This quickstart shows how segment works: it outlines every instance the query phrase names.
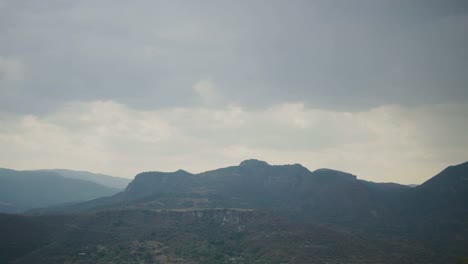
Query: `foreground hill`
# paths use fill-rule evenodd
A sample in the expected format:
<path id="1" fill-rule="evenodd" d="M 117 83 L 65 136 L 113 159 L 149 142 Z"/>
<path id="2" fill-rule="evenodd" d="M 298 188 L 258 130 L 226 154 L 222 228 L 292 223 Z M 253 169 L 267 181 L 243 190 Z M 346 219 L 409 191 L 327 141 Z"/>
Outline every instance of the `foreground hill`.
<path id="1" fill-rule="evenodd" d="M 83 201 L 94 199 L 98 197 L 113 195 L 119 190 L 107 187 L 88 181 L 65 178 L 54 172 L 44 171 L 18 171 L 7 169 L 0 169 L 0 212 L 15 213 L 23 212 L 32 208 L 45 207 L 58 204 Z"/>
<path id="2" fill-rule="evenodd" d="M 0 243 L 0 262 L 21 264 L 36 263 L 230 263 L 357 263 L 435 263 L 436 256 L 419 245 L 396 239 L 389 241 L 375 239 L 370 240 L 348 232 L 334 230 L 324 226 L 288 222 L 272 212 L 254 210 L 228 209 L 192 210 L 115 210 L 75 215 L 22 216 L 0 215 L 0 232 L 2 236 Z"/>

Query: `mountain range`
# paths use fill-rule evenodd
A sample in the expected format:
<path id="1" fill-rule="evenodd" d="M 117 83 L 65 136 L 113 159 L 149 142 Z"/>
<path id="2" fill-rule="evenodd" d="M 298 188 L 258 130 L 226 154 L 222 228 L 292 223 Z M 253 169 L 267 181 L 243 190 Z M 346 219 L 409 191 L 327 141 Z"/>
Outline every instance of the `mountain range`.
<path id="1" fill-rule="evenodd" d="M 329 169 L 311 171 L 299 164 L 285 165 L 271 165 L 261 160 L 245 160 L 238 165 L 195 174 L 182 170 L 171 172 L 144 172 L 137 175 L 124 190 L 113 195 L 88 201 L 33 210 L 26 215 L 0 215 L 0 227 L 5 235 L 0 248 L 13 248 L 0 254 L 5 263 L 32 263 L 41 259 L 50 263 L 107 263 L 111 262 L 132 263 L 450 263 L 454 263 L 468 254 L 468 162 L 447 168 L 421 185 L 412 187 L 393 183 L 378 183 L 361 180 L 351 174 Z"/>

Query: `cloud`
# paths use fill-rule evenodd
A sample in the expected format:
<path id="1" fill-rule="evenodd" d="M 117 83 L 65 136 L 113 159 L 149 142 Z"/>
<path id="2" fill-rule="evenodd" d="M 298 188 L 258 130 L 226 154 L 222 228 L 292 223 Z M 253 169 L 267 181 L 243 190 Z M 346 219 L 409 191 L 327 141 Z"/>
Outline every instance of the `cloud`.
<path id="1" fill-rule="evenodd" d="M 434 1 L 293 1 L 202 1 L 102 1 L 0 1 L 0 130 L 1 162 L 13 168 L 65 167 L 98 171 L 130 177 L 142 170 L 156 169 L 171 170 L 180 167 L 198 171 L 236 163 L 245 158 L 257 157 L 276 163 L 299 162 L 311 168 L 328 167 L 350 171 L 364 178 L 382 181 L 420 182 L 445 166 L 467 160 L 466 123 L 468 96 L 468 48 L 468 5 L 460 2 L 450 4 Z"/>
<path id="2" fill-rule="evenodd" d="M 14 81 L 18 81 L 22 80 L 24 76 L 22 63 L 18 59 L 1 56 L 0 57 L 0 82 L 1 80 Z"/>
<path id="3" fill-rule="evenodd" d="M 468 105 L 458 104 L 429 105 L 422 107 L 405 107 L 389 105 L 358 112 L 328 111 L 306 107 L 302 102 L 285 103 L 261 109 L 246 109 L 238 105 L 211 107 L 200 106 L 168 108 L 157 110 L 137 110 L 117 102 L 109 101 L 75 102 L 64 105 L 59 111 L 45 116 L 3 114 L 0 118 L 0 138 L 2 166 L 23 169 L 62 167 L 76 169 L 82 169 L 129 177 L 146 170 L 174 170 L 182 168 L 195 172 L 236 164 L 245 158 L 262 158 L 274 164 L 301 163 L 311 169 L 326 167 L 344 170 L 357 174 L 361 178 L 377 181 L 394 181 L 406 183 L 420 183 L 446 166 L 468 160 L 468 141 L 464 135 L 468 128 L 465 117 L 468 112 Z"/>
<path id="4" fill-rule="evenodd" d="M 0 110 L 26 114 L 43 114 L 52 112 L 63 104 L 72 101 L 115 100 L 134 108 L 148 110 L 211 103 L 220 95 L 229 102 L 235 102 L 248 108 L 263 108 L 288 102 L 303 102 L 307 107 L 344 111 L 366 110 L 388 104 L 409 106 L 467 101 L 468 35 L 468 8 L 464 3 L 444 4 L 417 0 L 384 2 L 363 0 L 351 3 L 344 1 L 272 1 L 267 4 L 262 1 L 204 1 L 195 3 L 184 1 L 153 1 L 131 2 L 102 0 L 104 1 L 44 2 L 6 1 L 0 11 L 0 53 L 8 60 L 21 59 L 21 68 L 27 69 L 27 76 L 9 66 L 8 76 L 22 80 L 21 90 L 9 96 L 0 96 Z M 199 76 L 212 76 L 215 85 Z M 193 85 L 200 81 L 198 92 L 194 92 Z"/>
<path id="5" fill-rule="evenodd" d="M 221 94 L 218 92 L 215 86 L 214 82 L 209 79 L 202 79 L 204 80 L 199 80 L 194 86 L 193 88 L 203 103 L 203 104 L 208 105 L 212 105 L 221 102 L 222 98 Z"/>

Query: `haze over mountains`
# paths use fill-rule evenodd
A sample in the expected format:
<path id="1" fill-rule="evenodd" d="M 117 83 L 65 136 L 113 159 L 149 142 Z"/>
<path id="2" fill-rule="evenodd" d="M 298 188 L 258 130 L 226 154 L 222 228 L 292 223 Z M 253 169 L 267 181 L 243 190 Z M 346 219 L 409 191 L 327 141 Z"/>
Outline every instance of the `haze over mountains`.
<path id="1" fill-rule="evenodd" d="M 86 172 L 66 170 L 47 170 L 25 171 L 18 171 L 0 168 L 0 212 L 17 213 L 34 208 L 43 207 L 60 204 L 90 200 L 99 197 L 111 195 L 116 193 L 123 189 L 130 180 L 105 175 Z"/>
<path id="2" fill-rule="evenodd" d="M 85 180 L 93 182 L 112 188 L 121 189 L 125 189 L 129 182 L 131 182 L 131 179 L 124 178 L 107 175 L 99 173 L 94 173 L 86 171 L 79 171 L 64 169 L 51 169 L 43 171 L 50 171 L 58 173 L 59 175 L 67 178 Z"/>
<path id="3" fill-rule="evenodd" d="M 392 183 L 377 183 L 360 180 L 352 174 L 329 169 L 311 171 L 299 164 L 285 165 L 273 165 L 257 160 L 245 160 L 238 165 L 195 174 L 182 170 L 171 172 L 142 172 L 122 191 L 113 195 L 79 203 L 60 205 L 33 211 L 27 216 L 0 216 L 0 227 L 5 235 L 1 247 L 14 249 L 0 255 L 6 263 L 31 263 L 41 260 L 51 263 L 106 263 L 118 261 L 125 263 L 239 263 L 453 263 L 468 254 L 468 162 L 447 168 L 420 186 L 413 187 Z"/>

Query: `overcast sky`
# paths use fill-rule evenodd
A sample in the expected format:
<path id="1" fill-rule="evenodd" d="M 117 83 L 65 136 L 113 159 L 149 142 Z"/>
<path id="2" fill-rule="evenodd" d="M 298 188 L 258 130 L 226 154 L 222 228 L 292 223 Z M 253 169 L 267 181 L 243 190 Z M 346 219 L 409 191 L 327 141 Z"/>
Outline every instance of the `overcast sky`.
<path id="1" fill-rule="evenodd" d="M 255 158 L 274 164 L 300 163 L 312 170 L 324 167 L 347 171 L 365 179 L 382 182 L 421 183 L 447 166 L 468 161 L 468 2 L 447 0 L 275 1 L 246 0 L 242 1 L 106 1 L 0 0 L 0 167 L 19 169 L 62 168 L 85 170 L 131 178 L 140 171 L 184 169 L 195 172 L 237 164 L 244 159 Z"/>

